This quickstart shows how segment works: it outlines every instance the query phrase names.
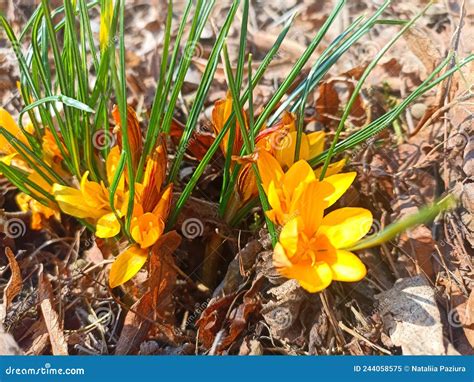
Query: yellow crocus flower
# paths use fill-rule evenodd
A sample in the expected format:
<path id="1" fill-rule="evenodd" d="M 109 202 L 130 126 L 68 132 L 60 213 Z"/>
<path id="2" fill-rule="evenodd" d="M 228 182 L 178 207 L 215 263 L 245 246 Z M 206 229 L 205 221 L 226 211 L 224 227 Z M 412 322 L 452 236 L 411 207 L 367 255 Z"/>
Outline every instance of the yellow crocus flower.
<path id="1" fill-rule="evenodd" d="M 318 292 L 328 287 L 333 280 L 351 282 L 360 281 L 366 274 L 366 269 L 364 265 L 356 255 L 346 250 L 368 233 L 372 224 L 372 215 L 370 211 L 362 208 L 342 208 L 329 213 L 323 217 L 326 201 L 320 197 L 318 182 L 313 181 L 306 185 L 295 207 L 300 212 L 284 225 L 279 236 L 279 241 L 274 248 L 273 261 L 274 265 L 279 272 L 287 278 L 296 279 L 303 288 L 310 292 Z"/>
<path id="2" fill-rule="evenodd" d="M 268 198 L 268 201 L 272 209 L 266 212 L 268 217 L 276 224 L 283 225 L 293 218 L 298 211 L 296 209 L 297 203 L 308 184 L 314 183 L 317 188 L 315 195 L 324 202 L 324 208 L 331 206 L 345 193 L 355 179 L 356 173 L 352 172 L 331 175 L 325 178 L 322 182 L 317 179 L 315 172 L 305 160 L 300 160 L 292 165 L 285 174 L 279 162 L 272 155 L 265 151 L 258 152 L 257 164 L 262 182 L 263 188 Z"/>
<path id="3" fill-rule="evenodd" d="M 109 202 L 109 192 L 104 184 L 87 180 L 89 173 L 87 170 L 82 177 L 79 189 L 58 184 L 53 185 L 52 192 L 61 210 L 67 214 L 79 218 L 92 220 L 96 226 L 96 235 L 101 238 L 109 238 L 117 235 L 120 231 L 120 223 L 111 208 Z M 118 146 L 111 149 L 106 162 L 107 176 L 110 181 L 113 177 L 120 155 Z M 122 179 L 119 183 L 115 196 L 116 200 L 116 211 L 120 216 L 120 211 L 124 201 L 124 180 Z"/>
<path id="4" fill-rule="evenodd" d="M 325 209 L 334 204 L 347 190 L 355 178 L 356 172 L 336 174 L 327 177 L 320 182 L 311 166 L 303 159 L 293 164 L 285 173 L 278 161 L 265 150 L 258 154 L 257 163 L 262 181 L 262 185 L 272 209 L 266 212 L 267 216 L 276 224 L 282 227 L 278 242 L 274 248 L 273 263 L 280 273 L 286 277 L 296 279 L 302 287 L 311 292 L 317 292 L 326 288 L 333 280 L 342 281 L 358 281 L 366 275 L 365 265 L 352 253 L 346 250 L 363 237 L 369 231 L 372 224 L 372 215 L 370 211 L 362 208 L 341 208 L 324 216 Z"/>
<path id="5" fill-rule="evenodd" d="M 136 183 L 136 188 L 134 204 L 134 209 L 130 229 L 130 233 L 135 243 L 118 255 L 111 268 L 109 278 L 109 284 L 111 288 L 121 285 L 133 277 L 144 265 L 148 257 L 148 253 L 151 249 L 163 235 L 167 218 L 169 214 L 172 200 L 172 194 L 173 186 L 171 183 L 162 190 L 162 184 L 165 178 L 167 161 L 166 152 L 166 148 L 163 140 L 157 147 L 147 161 L 144 176 L 143 183 Z M 123 215 L 127 212 L 125 204 L 122 208 Z"/>

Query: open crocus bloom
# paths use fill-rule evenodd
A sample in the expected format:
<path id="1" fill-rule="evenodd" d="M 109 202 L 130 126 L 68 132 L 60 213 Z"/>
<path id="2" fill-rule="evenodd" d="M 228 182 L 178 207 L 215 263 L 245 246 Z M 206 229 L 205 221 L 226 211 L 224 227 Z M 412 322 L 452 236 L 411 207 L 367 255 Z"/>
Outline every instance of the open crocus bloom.
<path id="1" fill-rule="evenodd" d="M 314 171 L 308 163 L 304 160 L 300 160 L 292 165 L 285 174 L 279 163 L 272 155 L 265 151 L 261 151 L 258 155 L 257 163 L 262 182 L 263 188 L 268 198 L 268 201 L 272 209 L 266 212 L 268 217 L 275 223 L 279 225 L 284 225 L 296 215 L 300 213 L 299 208 L 304 208 L 298 202 L 302 194 L 306 189 L 309 184 L 313 183 L 315 199 L 321 200 L 323 209 L 333 205 L 347 190 L 355 179 L 356 173 L 354 172 L 337 174 L 326 177 L 323 181 L 319 181 Z"/>
<path id="2" fill-rule="evenodd" d="M 112 209 L 109 202 L 109 191 L 103 182 L 99 183 L 88 180 L 89 171 L 86 171 L 82 177 L 79 189 L 58 184 L 53 185 L 52 192 L 58 204 L 62 211 L 72 216 L 79 218 L 92 220 L 96 227 L 96 235 L 101 238 L 109 238 L 117 235 L 120 231 L 121 225 L 117 218 L 120 217 L 120 212 L 121 208 L 124 203 L 124 179 L 120 179 L 115 196 L 115 213 Z M 116 170 L 120 155 L 118 146 L 111 149 L 106 161 L 106 169 L 109 182 L 113 179 Z"/>
<path id="3" fill-rule="evenodd" d="M 16 197 L 17 204 L 22 211 L 31 213 L 31 228 L 38 231 L 44 227 L 43 221 L 53 217 L 60 221 L 60 215 L 58 207 L 55 203 L 45 199 L 38 191 L 30 187 L 26 186 L 29 189 L 30 195 L 22 192 L 18 193 Z M 41 176 L 29 166 L 23 155 L 18 153 L 16 150 L 4 136 L 0 134 L 0 161 L 9 166 L 15 167 L 27 173 L 30 181 L 43 190 L 49 193 L 51 190 L 51 185 Z M 56 173 L 62 174 L 60 162 L 62 158 L 55 140 L 49 130 L 45 130 L 42 143 L 43 151 L 43 160 L 47 165 L 51 166 Z M 23 131 L 19 127 L 13 118 L 4 108 L 0 108 L 0 126 L 4 128 L 20 142 L 30 149 L 30 145 Z M 26 132 L 31 132 L 32 128 L 31 123 L 25 127 Z M 38 168 L 42 168 L 41 164 L 37 163 Z"/>
<path id="4" fill-rule="evenodd" d="M 368 233 L 372 224 L 372 213 L 364 208 L 341 208 L 323 216 L 326 203 L 319 195 L 320 185 L 313 181 L 306 185 L 294 207 L 299 212 L 282 227 L 278 242 L 275 247 L 273 257 L 273 264 L 283 276 L 297 280 L 302 287 L 311 293 L 320 291 L 328 287 L 333 280 L 351 282 L 360 281 L 366 274 L 366 268 L 357 256 L 345 249 L 350 247 Z"/>
<path id="5" fill-rule="evenodd" d="M 353 282 L 358 281 L 365 277 L 367 271 L 364 265 L 357 256 L 344 249 L 349 247 L 367 234 L 372 224 L 372 215 L 369 210 L 361 208 L 342 208 L 334 211 L 323 217 L 323 206 L 317 202 L 305 204 L 306 213 L 294 218 L 284 225 L 278 242 L 273 253 L 273 264 L 283 276 L 297 280 L 301 286 L 309 292 L 318 292 L 328 287 L 333 280 Z M 314 193 L 315 188 L 311 187 L 307 189 L 310 195 L 303 197 L 308 201 L 312 198 L 318 198 Z"/>

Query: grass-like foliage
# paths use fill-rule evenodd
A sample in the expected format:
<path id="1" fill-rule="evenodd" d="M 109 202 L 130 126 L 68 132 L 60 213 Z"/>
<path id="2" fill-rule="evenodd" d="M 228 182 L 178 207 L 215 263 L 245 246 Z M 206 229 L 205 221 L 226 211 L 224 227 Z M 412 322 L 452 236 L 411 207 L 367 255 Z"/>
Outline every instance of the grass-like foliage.
<path id="1" fill-rule="evenodd" d="M 474 59 L 474 55 L 452 62 L 453 56 L 447 57 L 421 85 L 390 111 L 359 129 L 351 126 L 352 134 L 340 141 L 341 134 L 348 126 L 348 117 L 365 81 L 382 57 L 425 10 L 410 21 L 385 20 L 381 17 L 391 1 L 384 2 L 373 14 L 358 18 L 323 50 L 309 69 L 307 77 L 295 87 L 295 82 L 313 56 L 345 5 L 345 0 L 339 2 L 258 115 L 254 114 L 253 93 L 291 28 L 294 18 L 288 20 L 257 68 L 253 70 L 251 55 L 247 53 L 247 29 L 250 1 L 233 0 L 220 25 L 186 120 L 179 133 L 179 144 L 169 157 L 166 145 L 174 131 L 174 118 L 179 98 L 196 49 L 215 5 L 215 0 L 188 0 L 176 27 L 172 0 L 168 2 L 159 74 L 153 102 L 147 106 L 150 112 L 143 131 L 133 110 L 127 103 L 125 13 L 125 0 L 64 0 L 63 6 L 51 10 L 48 0 L 42 0 L 20 34 L 16 35 L 4 15 L 0 15 L 0 21 L 17 59 L 20 74 L 19 89 L 24 106 L 16 122 L 2 109 L 0 134 L 3 145 L 0 170 L 21 192 L 18 200 L 21 207 L 34 212 L 36 228 L 40 228 L 42 219 L 60 218 L 60 212 L 72 215 L 99 237 L 115 239 L 126 246 L 112 267 L 110 286 L 115 287 L 132 278 L 147 260 L 150 251 L 159 251 L 167 231 L 173 230 L 179 215 L 215 154 L 220 149 L 224 158 L 218 213 L 229 226 L 236 226 L 259 202 L 265 214 L 266 224 L 275 245 L 275 264 L 286 277 L 298 279 L 303 287 L 313 292 L 324 289 L 332 280 L 355 281 L 365 276 L 363 264 L 349 251 L 375 245 L 412 225 L 434 218 L 448 203 L 441 202 L 417 217 L 387 228 L 387 232 L 358 243 L 366 233 L 371 216 L 369 211 L 341 209 L 324 216 L 324 210 L 341 196 L 354 180 L 355 173 L 341 173 L 346 161 L 333 158 L 362 143 L 392 124 L 412 102 Z M 303 119 L 308 95 L 319 85 L 333 65 L 378 23 L 398 24 L 401 29 L 379 52 L 360 77 L 344 109 L 333 139 L 325 150 L 325 132 L 306 134 Z M 186 153 L 192 141 L 219 63 L 225 67 L 228 90 L 227 98 L 216 103 L 211 121 L 216 135 L 185 184 L 180 184 L 178 176 Z M 240 7 L 242 12 L 239 22 L 240 40 L 236 63 L 230 63 L 226 39 Z M 98 9 L 100 13 L 100 35 L 94 35 L 91 26 L 91 12 Z M 316 248 L 324 247 L 328 257 L 319 268 L 314 267 Z M 353 234 L 350 241 L 340 239 L 351 230 L 347 222 L 365 228 Z M 282 134 L 291 141 L 286 145 L 274 144 Z M 328 260 L 331 254 L 339 260 Z"/>

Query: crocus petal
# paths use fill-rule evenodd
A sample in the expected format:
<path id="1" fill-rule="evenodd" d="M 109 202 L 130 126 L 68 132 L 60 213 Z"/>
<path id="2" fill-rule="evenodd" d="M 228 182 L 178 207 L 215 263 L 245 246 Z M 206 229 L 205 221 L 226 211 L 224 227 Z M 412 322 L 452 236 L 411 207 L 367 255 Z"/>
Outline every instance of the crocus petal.
<path id="1" fill-rule="evenodd" d="M 293 218 L 284 225 L 281 231 L 279 238 L 279 242 L 284 249 L 288 257 L 292 257 L 297 252 L 298 246 L 298 233 L 299 229 L 298 224 L 298 218 Z"/>
<path id="2" fill-rule="evenodd" d="M 300 197 L 291 210 L 293 215 L 299 215 L 303 223 L 302 225 L 305 233 L 308 237 L 312 237 L 317 231 L 323 217 L 323 213 L 326 206 L 324 199 L 320 196 L 322 195 L 321 191 L 323 187 L 321 183 L 322 182 L 314 181 L 307 185 Z"/>
<path id="3" fill-rule="evenodd" d="M 275 223 L 278 224 L 284 224 L 284 213 L 282 209 L 279 192 L 278 191 L 274 182 L 272 180 L 269 185 L 267 193 L 268 201 L 273 210 L 275 218 L 275 220 L 271 220 Z M 267 214 L 267 215 L 270 219 L 270 215 Z"/>
<path id="4" fill-rule="evenodd" d="M 116 236 L 120 231 L 120 227 L 121 229 L 120 223 L 113 212 L 101 216 L 97 222 L 96 227 L 96 236 L 100 238 L 108 238 Z"/>
<path id="5" fill-rule="evenodd" d="M 166 149 L 162 140 L 147 161 L 143 181 L 143 187 L 142 202 L 144 210 L 148 212 L 152 211 L 160 199 L 161 189 L 166 173 L 166 166 L 167 164 Z"/>
<path id="6" fill-rule="evenodd" d="M 332 271 L 328 264 L 324 262 L 319 262 L 312 265 L 310 264 L 291 264 L 285 254 L 284 249 L 277 244 L 274 251 L 273 259 L 274 265 L 281 274 L 286 277 L 292 279 L 296 279 L 301 286 L 310 293 L 318 292 L 328 287 L 332 281 Z"/>
<path id="7" fill-rule="evenodd" d="M 99 219 L 103 214 L 103 212 L 94 208 L 92 208 L 87 204 L 81 191 L 77 189 L 71 187 L 63 186 L 58 184 L 54 184 L 52 188 L 52 192 L 61 210 L 65 213 L 78 218 L 94 218 Z"/>
<path id="8" fill-rule="evenodd" d="M 109 184 L 112 184 L 115 174 L 117 170 L 121 154 L 118 146 L 114 146 L 110 151 L 107 157 L 106 162 L 106 169 L 107 177 Z M 119 192 L 124 190 L 124 176 L 123 173 L 120 179 L 117 190 Z"/>
<path id="9" fill-rule="evenodd" d="M 143 142 L 141 128 L 136 114 L 133 108 L 129 105 L 127 105 L 127 133 L 131 155 L 134 168 L 136 169 L 139 162 L 140 157 L 142 153 Z M 117 136 L 118 146 L 122 149 L 122 144 L 121 117 L 120 113 L 119 108 L 115 105 L 112 111 L 112 114 L 117 126 L 121 128 L 117 132 Z"/>
<path id="10" fill-rule="evenodd" d="M 255 174 L 254 174 L 251 163 L 247 163 L 242 166 L 239 172 L 237 183 L 237 188 L 239 192 L 239 195 L 241 199 L 241 203 L 244 203 L 258 195 L 258 191 Z"/>
<path id="11" fill-rule="evenodd" d="M 139 248 L 139 247 L 134 245 L 129 248 L 125 251 L 120 254 L 115 260 L 111 268 L 109 278 L 109 284 L 112 289 L 124 283 L 129 280 L 138 273 L 145 263 L 147 259 L 147 251 Z"/>
<path id="12" fill-rule="evenodd" d="M 288 168 L 294 163 L 297 139 L 297 131 L 285 133 L 281 132 L 280 140 L 274 144 L 274 149 L 275 157 L 282 166 Z M 301 137 L 300 149 L 299 154 L 299 158 L 304 159 L 308 159 L 309 155 L 309 145 L 307 136 L 303 133 Z M 275 141 L 278 139 L 277 137 Z"/>
<path id="13" fill-rule="evenodd" d="M 159 217 L 164 220 L 168 217 L 171 205 L 172 200 L 172 196 L 173 184 L 169 184 L 163 191 L 160 197 L 160 199 L 153 211 L 153 214 Z"/>
<path id="14" fill-rule="evenodd" d="M 267 193 L 269 184 L 272 181 L 279 185 L 280 180 L 284 174 L 282 169 L 279 163 L 271 154 L 264 150 L 259 150 L 258 155 L 257 164 L 264 191 Z"/>
<path id="15" fill-rule="evenodd" d="M 162 234 L 164 230 L 164 223 L 162 219 L 152 213 L 146 213 L 141 216 L 132 219 L 131 228 L 131 234 L 133 239 L 139 244 L 141 248 L 147 248 L 154 244 Z"/>
<path id="16" fill-rule="evenodd" d="M 364 278 L 367 272 L 365 265 L 362 262 L 356 255 L 348 251 L 342 250 L 336 250 L 335 255 L 330 263 L 328 263 L 332 271 L 333 279 L 337 281 L 352 282 L 359 281 Z"/>
<path id="17" fill-rule="evenodd" d="M 223 129 L 226 123 L 229 118 L 232 111 L 232 98 L 230 92 L 228 92 L 225 99 L 223 99 L 216 101 L 213 109 L 211 118 L 213 130 L 217 136 Z M 232 148 L 232 154 L 238 155 L 242 144 L 242 140 L 239 123 L 236 122 L 235 134 L 234 139 L 234 144 Z M 229 141 L 230 131 L 228 131 L 221 142 L 220 146 L 222 151 L 224 155 L 227 155 Z M 245 113 L 243 113 L 245 125 L 247 130 L 247 119 Z"/>
<path id="18" fill-rule="evenodd" d="M 309 164 L 304 160 L 300 160 L 292 165 L 289 169 L 284 176 L 284 186 L 286 190 L 295 190 L 299 187 L 305 187 L 305 184 L 315 180 L 314 172 Z"/>
<path id="19" fill-rule="evenodd" d="M 17 153 L 13 153 L 8 155 L 2 156 L 0 157 L 0 161 L 8 166 L 10 166 L 12 161 L 18 154 Z"/>
<path id="20" fill-rule="evenodd" d="M 330 164 L 327 169 L 325 174 L 325 178 L 330 176 L 338 173 L 342 170 L 346 163 L 346 159 L 345 159 L 340 160 L 340 161 Z M 321 166 L 314 171 L 315 175 L 316 178 L 319 179 L 322 171 L 323 166 Z"/>
<path id="21" fill-rule="evenodd" d="M 326 236 L 334 247 L 338 249 L 346 248 L 365 236 L 370 229 L 373 221 L 371 212 L 368 209 L 347 207 L 333 211 L 324 217 L 320 226 L 317 234 L 320 235 Z"/>
<path id="22" fill-rule="evenodd" d="M 0 126 L 4 128 L 17 139 L 29 147 L 29 144 L 22 130 L 18 126 L 13 118 L 4 108 L 0 107 Z M 15 149 L 10 144 L 6 138 L 2 135 L 0 135 L 0 151 L 6 154 L 11 154 L 15 152 Z"/>
<path id="23" fill-rule="evenodd" d="M 310 159 L 314 158 L 320 154 L 321 154 L 324 148 L 325 136 L 325 132 L 321 131 L 316 131 L 318 132 L 314 132 L 307 134 L 306 133 L 309 145 L 309 153 L 308 158 L 304 158 L 306 159 Z"/>
<path id="24" fill-rule="evenodd" d="M 322 194 L 324 199 L 327 203 L 326 208 L 332 205 L 346 192 L 353 182 L 357 174 L 356 172 L 348 172 L 350 173 L 345 173 L 333 175 L 329 176 L 324 179 L 322 183 L 329 183 L 332 187 L 332 191 L 328 194 Z"/>
<path id="25" fill-rule="evenodd" d="M 108 195 L 106 195 L 106 189 L 101 184 L 88 180 L 89 171 L 86 171 L 82 177 L 81 182 L 81 190 L 84 200 L 91 210 L 95 210 L 98 211 L 102 209 L 108 209 L 109 205 Z M 103 213 L 99 213 L 99 217 L 103 215 Z"/>
<path id="26" fill-rule="evenodd" d="M 275 246 L 273 253 L 273 266 L 278 269 L 287 268 L 291 267 L 293 265 L 287 256 L 285 250 L 283 246 L 279 241 Z"/>

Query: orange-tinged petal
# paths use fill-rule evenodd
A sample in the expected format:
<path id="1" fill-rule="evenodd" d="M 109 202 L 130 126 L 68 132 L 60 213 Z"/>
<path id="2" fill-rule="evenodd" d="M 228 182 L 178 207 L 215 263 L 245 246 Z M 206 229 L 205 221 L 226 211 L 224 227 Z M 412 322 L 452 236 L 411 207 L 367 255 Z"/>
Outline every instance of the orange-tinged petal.
<path id="1" fill-rule="evenodd" d="M 229 118 L 231 114 L 232 110 L 232 98 L 230 92 L 228 92 L 225 99 L 223 99 L 216 101 L 212 112 L 211 120 L 213 129 L 217 136 L 223 129 L 225 124 Z M 234 140 L 234 144 L 232 148 L 232 155 L 238 155 L 242 145 L 242 140 L 239 123 L 237 121 L 236 123 Z M 227 155 L 229 141 L 230 131 L 226 133 L 220 145 L 222 151 L 224 155 Z M 244 121 L 247 129 L 247 122 L 245 113 L 243 113 L 244 117 Z"/>
<path id="2" fill-rule="evenodd" d="M 350 282 L 354 282 L 359 281 L 364 278 L 367 272 L 365 265 L 362 262 L 356 255 L 348 251 L 342 250 L 336 250 L 334 260 L 328 263 L 332 271 L 333 276 L 333 280 L 339 281 Z"/>
<path id="3" fill-rule="evenodd" d="M 342 170 L 346 163 L 346 159 L 343 159 L 339 161 L 331 164 L 330 164 L 327 169 L 325 174 L 325 178 L 330 176 L 338 173 Z M 322 170 L 323 167 L 321 166 L 314 171 L 316 178 L 319 179 L 321 174 Z"/>
<path id="4" fill-rule="evenodd" d="M 124 283 L 129 280 L 138 273 L 138 271 L 142 268 L 146 261 L 149 253 L 135 245 L 133 245 L 123 252 L 117 257 L 112 265 L 109 276 L 109 284 L 112 289 Z"/>
<path id="5" fill-rule="evenodd" d="M 350 207 L 346 207 L 334 211 L 325 216 L 322 221 L 318 231 L 318 236 L 325 236 L 335 248 L 340 249 L 346 248 L 355 243 L 367 234 L 371 227 L 373 221 L 371 212 L 367 209 Z"/>
<path id="6" fill-rule="evenodd" d="M 312 237 L 317 231 L 322 220 L 325 206 L 325 202 L 321 197 L 321 182 L 313 181 L 307 185 L 297 202 L 294 209 L 292 209 L 292 213 L 299 215 L 303 223 L 302 227 L 305 233 L 308 237 Z"/>
<path id="7" fill-rule="evenodd" d="M 325 193 L 320 195 L 324 195 L 324 199 L 327 203 L 326 208 L 332 205 L 346 192 L 353 182 L 357 174 L 356 172 L 345 173 L 332 175 L 325 178 L 322 183 L 327 183 L 331 185 L 332 190 L 329 194 Z M 326 189 L 328 190 L 331 188 L 327 187 Z"/>
<path id="8" fill-rule="evenodd" d="M 283 111 L 281 119 L 279 123 L 280 124 L 286 129 L 290 132 L 294 132 L 296 129 L 296 118 L 294 113 L 289 113 L 291 112 Z"/>
<path id="9" fill-rule="evenodd" d="M 267 210 L 269 211 L 265 211 L 266 216 L 274 223 L 277 223 L 277 218 L 276 214 L 274 210 Z"/>
<path id="10" fill-rule="evenodd" d="M 316 131 L 318 132 L 314 132 L 307 134 L 306 135 L 308 140 L 309 146 L 309 154 L 307 158 L 301 157 L 308 160 L 314 158 L 320 154 L 321 154 L 324 148 L 325 136 L 325 132 L 321 131 Z"/>
<path id="11" fill-rule="evenodd" d="M 274 251 L 273 260 L 274 265 L 281 274 L 286 277 L 292 279 L 296 279 L 303 288 L 309 292 L 312 293 L 318 292 L 328 287 L 332 281 L 332 271 L 328 264 L 324 262 L 318 262 L 312 265 L 310 264 L 292 264 L 286 255 L 283 248 L 277 244 Z"/>
<path id="12" fill-rule="evenodd" d="M 59 160 L 63 159 L 61 151 L 55 139 L 53 134 L 50 130 L 46 129 L 45 130 L 44 135 L 42 139 L 42 148 L 45 155 L 54 160 L 55 159 Z"/>
<path id="13" fill-rule="evenodd" d="M 141 248 L 147 248 L 154 244 L 159 238 L 163 232 L 165 227 L 163 220 L 154 214 L 152 213 L 146 213 L 141 216 L 133 218 L 131 225 L 131 234 L 133 239 L 139 244 Z"/>
<path id="14" fill-rule="evenodd" d="M 99 218 L 96 225 L 96 236 L 100 238 L 108 238 L 116 236 L 120 231 L 121 226 L 114 213 L 110 212 L 110 213 L 106 214 Z"/>
<path id="15" fill-rule="evenodd" d="M 143 182 L 143 187 L 142 202 L 144 211 L 149 212 L 154 209 L 159 200 L 161 188 L 165 177 L 167 164 L 166 149 L 164 144 L 159 144 L 152 154 L 149 158 L 146 165 Z"/>
<path id="16" fill-rule="evenodd" d="M 51 190 L 51 185 L 37 172 L 36 171 L 32 171 L 28 176 L 29 180 L 34 183 L 42 189 L 48 192 Z M 32 190 L 33 194 L 38 192 L 36 190 Z"/>
<path id="17" fill-rule="evenodd" d="M 163 191 L 161 194 L 160 199 L 158 203 L 153 211 L 153 214 L 161 218 L 163 221 L 166 220 L 169 214 L 171 206 L 173 194 L 172 192 L 173 190 L 173 184 L 169 184 Z"/>
<path id="18" fill-rule="evenodd" d="M 255 174 L 254 174 L 251 163 L 246 163 L 240 169 L 237 181 L 237 187 L 241 201 L 241 203 L 244 203 L 258 195 L 258 191 Z"/>
<path id="19" fill-rule="evenodd" d="M 299 198 L 301 194 L 309 183 L 315 180 L 315 176 L 311 167 L 306 161 L 300 160 L 291 166 L 289 170 L 285 174 L 283 178 L 283 187 L 285 195 L 288 205 L 293 204 Z"/>
<path id="20" fill-rule="evenodd" d="M 282 169 L 278 161 L 269 153 L 264 150 L 260 150 L 258 153 L 257 165 L 258 167 L 260 177 L 262 181 L 262 186 L 265 192 L 268 193 L 268 187 L 271 181 L 276 182 L 274 183 L 279 184 L 281 179 L 284 174 Z"/>
<path id="21" fill-rule="evenodd" d="M 127 132 L 129 144 L 130 147 L 133 165 L 135 169 L 137 168 L 142 152 L 143 143 L 142 134 L 138 119 L 136 114 L 133 108 L 129 105 L 127 105 Z M 117 133 L 118 143 L 120 150 L 122 147 L 122 138 L 123 132 L 121 131 L 121 119 L 119 109 L 115 104 L 112 111 L 112 114 L 116 124 L 120 129 Z"/>

